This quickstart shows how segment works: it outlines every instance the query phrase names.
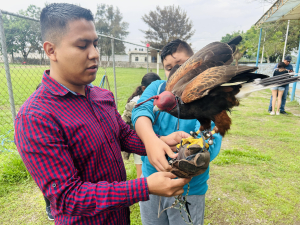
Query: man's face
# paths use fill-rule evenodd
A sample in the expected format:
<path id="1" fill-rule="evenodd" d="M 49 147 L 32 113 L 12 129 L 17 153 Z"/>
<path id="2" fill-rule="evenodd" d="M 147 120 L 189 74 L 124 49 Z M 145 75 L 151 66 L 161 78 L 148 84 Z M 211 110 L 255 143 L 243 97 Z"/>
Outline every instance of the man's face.
<path id="1" fill-rule="evenodd" d="M 290 63 L 290 61 L 285 60 L 283 61 L 286 65 L 287 67 Z"/>
<path id="2" fill-rule="evenodd" d="M 55 50 L 56 56 L 56 65 L 60 72 L 60 76 L 65 82 L 76 86 L 80 86 L 88 84 L 95 80 L 98 68 L 99 58 L 99 53 L 97 48 L 98 41 L 98 37 L 95 30 L 94 24 L 92 21 L 88 21 L 84 19 L 79 19 L 68 23 L 68 27 L 65 34 L 62 37 L 60 41 L 57 45 Z"/>
<path id="3" fill-rule="evenodd" d="M 181 65 L 190 58 L 189 57 L 184 51 L 180 52 L 176 52 L 172 55 L 167 55 L 163 61 L 164 68 L 166 76 L 166 77 L 170 77 L 169 76 L 171 70 L 176 64 Z"/>

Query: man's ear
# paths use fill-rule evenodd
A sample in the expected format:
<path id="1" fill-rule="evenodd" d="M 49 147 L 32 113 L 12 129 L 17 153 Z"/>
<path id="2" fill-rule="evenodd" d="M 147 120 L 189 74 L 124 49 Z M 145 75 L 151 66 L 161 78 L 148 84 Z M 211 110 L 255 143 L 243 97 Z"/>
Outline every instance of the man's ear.
<path id="1" fill-rule="evenodd" d="M 49 58 L 52 61 L 56 62 L 57 60 L 55 48 L 56 48 L 55 44 L 48 41 L 45 41 L 43 45 L 44 50 L 46 54 Z"/>
<path id="2" fill-rule="evenodd" d="M 142 91 L 145 91 L 146 87 L 147 86 L 142 86 Z"/>

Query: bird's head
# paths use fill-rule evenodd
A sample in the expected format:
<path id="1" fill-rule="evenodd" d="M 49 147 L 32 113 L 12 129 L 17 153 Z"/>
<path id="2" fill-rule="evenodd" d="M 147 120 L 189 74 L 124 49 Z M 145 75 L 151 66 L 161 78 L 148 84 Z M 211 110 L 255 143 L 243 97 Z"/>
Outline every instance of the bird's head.
<path id="1" fill-rule="evenodd" d="M 177 103 L 176 102 L 176 98 L 174 94 L 168 91 L 165 91 L 163 92 L 155 98 L 153 103 L 154 107 L 154 112 L 159 110 L 162 111 L 168 112 L 172 110 L 172 109 L 176 107 Z"/>

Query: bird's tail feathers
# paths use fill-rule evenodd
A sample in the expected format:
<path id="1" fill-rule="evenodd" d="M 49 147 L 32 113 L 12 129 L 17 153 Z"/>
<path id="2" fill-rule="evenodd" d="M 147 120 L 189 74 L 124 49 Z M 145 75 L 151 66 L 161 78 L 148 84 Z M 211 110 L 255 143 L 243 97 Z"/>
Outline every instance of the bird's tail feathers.
<path id="1" fill-rule="evenodd" d="M 241 88 L 239 93 L 236 95 L 234 96 L 238 99 L 242 99 L 241 98 L 247 97 L 253 92 L 271 88 L 288 84 L 300 81 L 300 77 L 296 76 L 292 76 L 295 74 L 283 74 L 285 75 L 280 75 L 263 79 L 257 79 L 250 83 L 248 83 L 242 84 L 242 88 Z"/>

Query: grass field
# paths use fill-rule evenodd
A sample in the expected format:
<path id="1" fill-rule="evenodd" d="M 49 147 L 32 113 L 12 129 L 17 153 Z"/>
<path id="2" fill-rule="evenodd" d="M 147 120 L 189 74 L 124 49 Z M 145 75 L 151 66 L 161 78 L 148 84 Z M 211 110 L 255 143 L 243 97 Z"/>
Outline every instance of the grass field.
<path id="1" fill-rule="evenodd" d="M 284 225 L 289 224 L 300 225 L 300 181 L 299 177 L 300 171 L 300 108 L 298 103 L 287 101 L 286 110 L 290 115 L 270 116 L 267 111 L 271 91 L 267 90 L 252 94 L 249 98 L 243 100 L 240 105 L 232 111 L 231 116 L 233 123 L 232 128 L 227 136 L 223 139 L 221 152 L 211 165 L 209 184 L 209 189 L 206 195 L 205 224 L 226 224 L 241 224 L 245 225 L 252 224 L 273 224 Z M 18 176 L 23 176 L 23 181 L 18 183 L 0 181 L 0 217 L 1 224 L 54 224 L 46 219 L 43 196 L 33 181 L 24 173 Z M 127 98 L 138 84 L 146 69 L 122 69 L 117 72 L 118 100 L 119 111 L 122 112 Z M 9 165 L 22 166 L 17 162 L 13 162 L 10 158 L 13 153 L 3 151 L 0 155 L 0 180 L 2 172 L 8 170 Z M 137 225 L 141 224 L 138 204 L 131 206 L 131 224 Z M 132 159 L 125 162 L 128 179 L 135 179 L 135 168 Z M 32 92 L 40 80 L 41 76 L 36 75 L 38 81 L 32 82 Z M 95 84 L 100 83 L 102 73 L 100 72 Z M 108 74 L 110 84 L 113 88 L 113 77 Z M 20 99 L 25 98 L 21 94 Z"/>

